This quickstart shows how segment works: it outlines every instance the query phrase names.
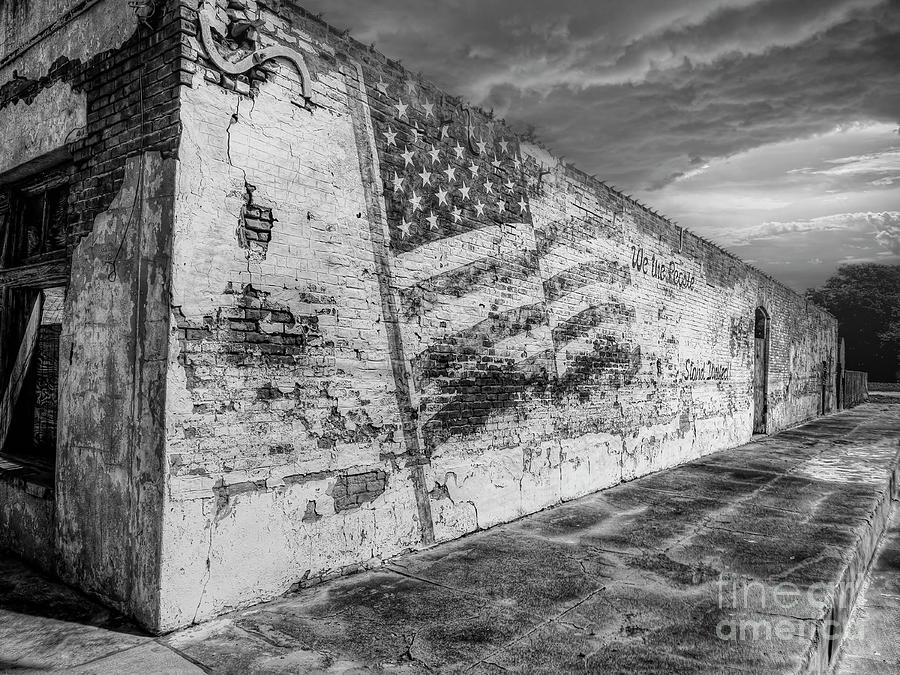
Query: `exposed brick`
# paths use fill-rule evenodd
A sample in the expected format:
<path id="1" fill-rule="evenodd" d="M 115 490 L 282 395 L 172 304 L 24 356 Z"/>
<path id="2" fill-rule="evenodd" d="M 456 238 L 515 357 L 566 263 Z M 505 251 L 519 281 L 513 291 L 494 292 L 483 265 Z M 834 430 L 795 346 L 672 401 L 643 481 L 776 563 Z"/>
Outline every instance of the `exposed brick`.
<path id="1" fill-rule="evenodd" d="M 194 618 L 246 600 L 247 587 L 269 595 L 283 591 L 285 579 L 307 569 L 304 584 L 359 569 L 360 563 L 420 545 L 428 525 L 443 540 L 750 438 L 753 404 L 753 314 L 760 304 L 770 312 L 769 429 L 779 429 L 816 414 L 822 390 L 821 362 L 834 363 L 834 321 L 785 287 L 519 137 L 484 111 L 472 108 L 288 3 L 266 3 L 240 10 L 260 15 L 265 41 L 301 48 L 311 73 L 316 105 L 299 102 L 299 76 L 284 59 L 259 64 L 238 78 L 216 72 L 197 36 L 196 8 L 161 2 L 151 30 L 85 63 L 55 61 L 42 78 L 0 87 L 0 107 L 33 98 L 57 80 L 88 93 L 85 137 L 72 144 L 71 246 L 85 235 L 123 185 L 125 156 L 153 148 L 179 158 L 172 278 L 152 280 L 161 297 L 174 297 L 172 341 L 166 392 L 166 433 L 168 508 L 186 542 L 213 541 L 215 565 L 178 556 L 193 545 L 172 545 L 171 563 L 204 593 L 203 607 L 177 607 L 170 615 Z M 438 174 L 454 165 L 456 141 L 481 174 L 528 204 L 528 215 L 500 209 L 494 196 L 483 218 L 467 203 L 455 225 L 433 189 L 415 216 L 420 239 L 402 235 L 397 226 L 411 213 L 389 181 L 407 169 L 384 133 L 388 126 L 414 155 L 415 169 Z M 278 583 L 237 577 L 257 535 L 241 511 L 250 500 L 272 522 L 260 523 L 279 550 Z M 466 136 L 466 116 L 498 154 L 502 137 L 514 148 L 498 166 L 472 151 Z M 460 189 L 469 169 L 459 165 L 450 202 L 461 203 Z M 426 230 L 426 212 L 440 212 L 441 227 Z M 253 38 L 238 39 L 238 52 L 252 54 Z M 218 0 L 224 22 L 243 22 Z M 395 106 L 399 97 L 413 107 L 399 120 Z M 357 90 L 357 63 L 366 92 Z M 439 114 L 425 117 L 426 100 Z M 382 173 L 376 177 L 373 147 Z"/>

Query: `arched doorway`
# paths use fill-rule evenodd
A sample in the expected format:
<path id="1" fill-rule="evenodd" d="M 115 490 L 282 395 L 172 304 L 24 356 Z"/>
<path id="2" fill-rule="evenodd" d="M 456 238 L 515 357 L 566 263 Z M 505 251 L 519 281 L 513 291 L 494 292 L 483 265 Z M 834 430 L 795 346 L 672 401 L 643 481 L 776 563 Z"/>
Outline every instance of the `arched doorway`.
<path id="1" fill-rule="evenodd" d="M 753 434 L 764 434 L 767 430 L 767 380 L 769 353 L 770 325 L 770 317 L 764 308 L 758 307 L 755 313 L 753 391 L 754 409 Z"/>

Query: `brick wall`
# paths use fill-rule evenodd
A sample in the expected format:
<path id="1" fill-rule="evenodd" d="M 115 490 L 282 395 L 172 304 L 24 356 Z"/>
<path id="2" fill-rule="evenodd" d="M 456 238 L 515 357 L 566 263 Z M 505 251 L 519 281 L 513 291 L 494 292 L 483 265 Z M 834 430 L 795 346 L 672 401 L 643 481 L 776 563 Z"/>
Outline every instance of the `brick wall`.
<path id="1" fill-rule="evenodd" d="M 749 439 L 753 422 L 754 311 L 763 306 L 771 318 L 767 430 L 775 431 L 818 414 L 834 400 L 835 321 L 780 284 L 511 133 L 502 122 L 444 92 L 287 2 L 209 1 L 204 15 L 214 44 L 205 44 L 196 3 L 163 2 L 147 24 L 139 24 L 127 4 L 108 1 L 62 4 L 64 21 L 27 24 L 53 28 L 36 43 L 18 34 L 0 47 L 0 173 L 9 180 L 62 161 L 70 174 L 67 262 L 71 271 L 61 325 L 57 499 L 52 513 L 10 485 L 1 490 L 4 544 L 46 560 L 50 526 L 60 574 L 162 631 L 304 585 L 373 565 L 405 549 L 452 538 Z M 277 44 L 282 56 L 227 73 L 209 49 L 234 63 Z M 25 24 L 6 10 L 4 29 Z"/>
<path id="2" fill-rule="evenodd" d="M 161 627 L 172 627 L 371 564 L 411 547 L 464 534 L 749 439 L 753 429 L 753 313 L 762 305 L 771 318 L 768 431 L 817 415 L 821 398 L 821 363 L 835 358 L 835 321 L 771 279 L 514 135 L 505 126 L 303 12 L 289 2 L 220 2 L 207 14 L 215 49 L 236 59 L 275 44 L 292 49 L 310 72 L 306 97 L 303 76 L 287 59 L 267 60 L 237 75 L 220 72 L 198 33 L 186 40 L 181 120 L 173 257 L 172 326 L 167 383 L 167 486 L 164 518 Z M 200 16 L 191 10 L 187 24 L 199 26 Z"/>
<path id="3" fill-rule="evenodd" d="M 341 511 L 355 508 L 363 504 L 373 501 L 385 492 L 386 486 L 386 472 L 378 470 L 355 474 L 341 475 L 336 477 L 332 491 L 332 496 L 334 500 L 334 509 L 336 513 Z"/>
<path id="4" fill-rule="evenodd" d="M 213 47 L 234 62 L 272 45 L 287 47 L 294 56 L 262 61 L 237 74 L 221 72 L 203 43 L 196 2 L 161 1 L 152 19 L 139 24 L 127 2 L 40 0 L 24 14 L 0 8 L 0 179 L 9 182 L 62 162 L 70 176 L 67 260 L 70 273 L 61 331 L 56 501 L 11 482 L 0 484 L 0 543 L 38 562 L 59 561 L 54 571 L 157 629 L 170 628 L 374 564 L 405 549 L 447 539 L 749 439 L 753 418 L 753 318 L 759 305 L 771 316 L 767 430 L 774 431 L 821 413 L 833 400 L 835 321 L 774 281 L 509 132 L 504 125 L 285 2 L 208 2 Z"/>
<path id="5" fill-rule="evenodd" d="M 305 100 L 298 70 L 286 60 L 267 61 L 243 75 L 225 76 L 212 66 L 198 37 L 190 39 L 193 79 L 181 96 L 183 133 L 179 150 L 178 202 L 175 215 L 172 302 L 173 319 L 167 387 L 167 488 L 163 552 L 163 626 L 169 627 L 283 591 L 304 577 L 309 581 L 381 561 L 383 556 L 421 541 L 411 466 L 405 448 L 372 243 L 351 102 L 356 84 L 338 71 L 334 53 L 304 48 L 295 29 L 293 43 L 304 55 L 311 74 L 315 104 Z M 266 11 L 263 33 L 291 31 L 283 20 Z M 227 44 L 217 35 L 224 52 L 236 48 L 250 54 L 254 45 L 243 39 Z M 218 19 L 221 31 L 232 36 L 223 2 Z"/>

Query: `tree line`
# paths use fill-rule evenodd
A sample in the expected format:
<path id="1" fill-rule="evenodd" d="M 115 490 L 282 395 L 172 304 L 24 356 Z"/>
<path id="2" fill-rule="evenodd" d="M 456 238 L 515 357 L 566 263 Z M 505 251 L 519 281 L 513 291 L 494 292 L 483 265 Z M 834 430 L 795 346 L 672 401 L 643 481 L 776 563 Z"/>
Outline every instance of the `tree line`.
<path id="1" fill-rule="evenodd" d="M 805 297 L 835 316 L 839 322 L 840 335 L 845 341 L 847 369 L 869 372 L 869 381 L 900 382 L 900 265 L 862 264 L 842 265 L 821 287 L 807 290 Z"/>

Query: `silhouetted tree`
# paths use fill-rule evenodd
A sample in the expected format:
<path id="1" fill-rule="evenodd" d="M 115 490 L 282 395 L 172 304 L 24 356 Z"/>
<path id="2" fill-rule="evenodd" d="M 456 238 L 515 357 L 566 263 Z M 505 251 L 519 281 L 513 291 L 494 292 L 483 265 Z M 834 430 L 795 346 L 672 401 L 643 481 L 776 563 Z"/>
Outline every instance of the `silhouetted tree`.
<path id="1" fill-rule="evenodd" d="M 841 266 L 821 287 L 807 290 L 808 299 L 832 313 L 839 320 L 841 336 L 845 338 L 847 369 L 868 371 L 870 381 L 900 381 L 900 289 L 900 265 L 883 265 L 866 263 Z"/>

